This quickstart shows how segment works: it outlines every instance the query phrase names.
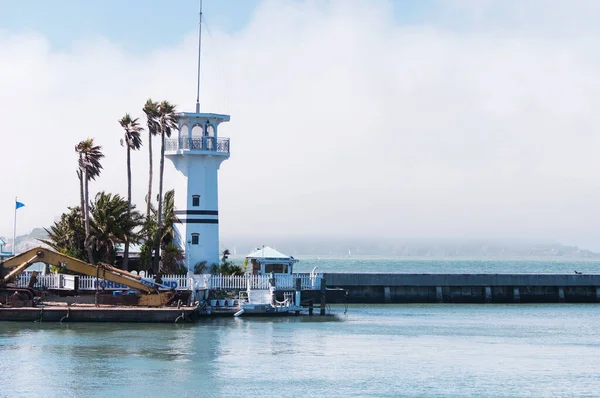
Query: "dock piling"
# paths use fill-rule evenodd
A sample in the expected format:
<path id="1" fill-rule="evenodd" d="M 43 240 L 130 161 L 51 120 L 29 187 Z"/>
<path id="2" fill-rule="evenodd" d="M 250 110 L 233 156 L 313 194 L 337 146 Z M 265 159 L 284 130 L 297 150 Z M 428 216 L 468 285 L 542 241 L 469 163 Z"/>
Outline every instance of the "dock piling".
<path id="1" fill-rule="evenodd" d="M 515 303 L 519 303 L 520 301 L 520 291 L 518 287 L 514 287 L 513 290 L 513 299 Z"/>
<path id="2" fill-rule="evenodd" d="M 558 299 L 560 303 L 564 303 L 565 302 L 565 298 L 564 287 L 558 287 Z"/>
<path id="3" fill-rule="evenodd" d="M 442 303 L 444 302 L 443 297 L 443 291 L 441 286 L 436 286 L 436 302 L 438 303 Z"/>
<path id="4" fill-rule="evenodd" d="M 296 278 L 295 283 L 295 294 L 294 305 L 299 306 L 301 305 L 301 298 L 302 282 L 301 278 Z M 297 316 L 299 312 L 300 311 L 296 311 Z"/>
<path id="5" fill-rule="evenodd" d="M 487 286 L 486 288 L 485 286 L 485 303 L 491 303 L 492 301 L 492 292 L 491 287 Z"/>
<path id="6" fill-rule="evenodd" d="M 320 295 L 320 315 L 325 315 L 326 305 L 326 279 L 322 278 L 321 282 Z"/>
<path id="7" fill-rule="evenodd" d="M 390 287 L 384 287 L 384 297 L 385 303 L 391 303 L 391 294 Z"/>

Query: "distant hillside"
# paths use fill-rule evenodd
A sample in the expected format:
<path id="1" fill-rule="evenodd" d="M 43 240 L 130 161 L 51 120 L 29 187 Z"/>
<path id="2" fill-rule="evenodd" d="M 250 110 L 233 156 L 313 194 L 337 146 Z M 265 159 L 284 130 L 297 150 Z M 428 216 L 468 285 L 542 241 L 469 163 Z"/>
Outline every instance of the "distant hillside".
<path id="1" fill-rule="evenodd" d="M 323 239 L 317 240 L 299 239 L 287 240 L 282 238 L 264 239 L 257 240 L 258 245 L 250 245 L 247 238 L 240 239 L 222 238 L 221 245 L 240 255 L 244 255 L 263 244 L 271 246 L 284 253 L 295 256 L 306 255 L 341 257 L 362 255 L 375 256 L 408 257 L 433 257 L 437 258 L 456 257 L 492 257 L 496 258 L 509 257 L 560 257 L 583 258 L 600 258 L 600 254 L 573 246 L 557 244 L 538 244 L 487 242 L 435 242 L 431 241 L 415 242 L 390 241 L 386 242 L 378 241 L 360 240 Z"/>
<path id="2" fill-rule="evenodd" d="M 494 258 L 513 257 L 537 257 L 600 258 L 600 254 L 573 246 L 549 243 L 487 242 L 410 241 L 394 240 L 385 241 L 370 239 L 339 239 L 325 238 L 319 239 L 270 237 L 239 237 L 235 238 L 224 236 L 221 240 L 221 251 L 225 248 L 229 249 L 231 253 L 240 256 L 244 256 L 263 244 L 271 246 L 284 253 L 294 256 L 329 256 L 333 257 L 360 256 L 421 257 L 445 258 L 450 257 L 490 257 Z M 36 228 L 28 234 L 17 237 L 17 251 L 21 252 L 33 247 L 43 245 L 38 239 L 47 239 L 47 234 L 43 228 Z M 5 251 L 12 251 L 12 239 L 4 238 L 7 243 Z"/>
<path id="3" fill-rule="evenodd" d="M 46 232 L 43 228 L 34 228 L 29 234 L 25 235 L 21 235 L 16 237 L 17 248 L 17 252 L 22 252 L 30 249 L 34 247 L 40 246 L 49 247 L 37 239 L 48 239 L 48 236 Z M 13 241 L 12 237 L 10 238 L 3 238 L 7 244 L 5 250 L 12 253 L 12 245 Z"/>

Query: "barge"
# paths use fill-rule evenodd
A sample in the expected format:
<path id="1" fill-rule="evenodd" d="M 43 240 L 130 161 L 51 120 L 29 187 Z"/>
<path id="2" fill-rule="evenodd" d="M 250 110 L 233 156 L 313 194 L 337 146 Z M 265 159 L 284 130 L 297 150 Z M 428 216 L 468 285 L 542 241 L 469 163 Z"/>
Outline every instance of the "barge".
<path id="1" fill-rule="evenodd" d="M 33 307 L 0 307 L 0 321 L 45 322 L 120 322 L 170 323 L 192 322 L 198 319 L 198 311 L 199 304 L 194 306 L 153 308 L 129 306 L 89 305 L 71 305 L 67 306 L 53 305 L 40 305 Z"/>

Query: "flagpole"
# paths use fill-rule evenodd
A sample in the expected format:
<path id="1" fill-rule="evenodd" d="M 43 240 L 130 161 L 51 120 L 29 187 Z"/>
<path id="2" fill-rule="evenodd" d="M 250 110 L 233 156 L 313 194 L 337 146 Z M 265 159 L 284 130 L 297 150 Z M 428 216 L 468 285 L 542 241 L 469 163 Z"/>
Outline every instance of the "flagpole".
<path id="1" fill-rule="evenodd" d="M 15 201 L 14 210 L 15 214 L 14 215 L 14 219 L 13 238 L 13 243 L 12 247 L 13 255 L 14 257 L 16 254 L 16 227 L 17 207 L 17 197 L 15 197 Z"/>
<path id="2" fill-rule="evenodd" d="M 198 59 L 197 92 L 196 113 L 200 113 L 200 104 L 199 100 L 200 90 L 200 75 L 201 69 L 200 71 L 201 53 L 201 45 L 202 23 L 202 0 L 200 0 L 199 5 L 199 20 L 198 43 Z"/>

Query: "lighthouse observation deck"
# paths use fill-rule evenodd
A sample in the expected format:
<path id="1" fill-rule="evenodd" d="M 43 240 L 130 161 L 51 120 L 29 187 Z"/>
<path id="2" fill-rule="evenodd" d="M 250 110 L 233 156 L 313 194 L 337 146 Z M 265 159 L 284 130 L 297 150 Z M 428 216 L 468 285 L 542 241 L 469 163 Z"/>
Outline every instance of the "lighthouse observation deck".
<path id="1" fill-rule="evenodd" d="M 223 137 L 214 137 L 206 136 L 202 137 L 186 136 L 180 136 L 182 137 L 171 139 L 165 139 L 165 151 L 168 152 L 190 151 L 211 153 L 225 155 L 229 155 L 230 151 L 230 139 Z"/>

